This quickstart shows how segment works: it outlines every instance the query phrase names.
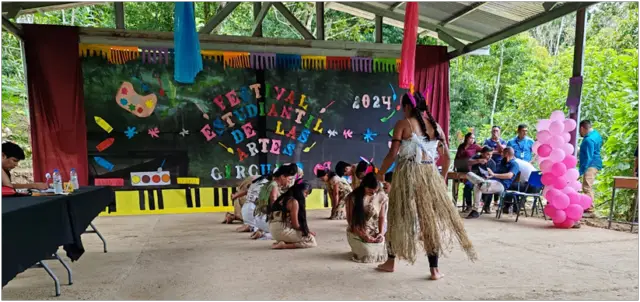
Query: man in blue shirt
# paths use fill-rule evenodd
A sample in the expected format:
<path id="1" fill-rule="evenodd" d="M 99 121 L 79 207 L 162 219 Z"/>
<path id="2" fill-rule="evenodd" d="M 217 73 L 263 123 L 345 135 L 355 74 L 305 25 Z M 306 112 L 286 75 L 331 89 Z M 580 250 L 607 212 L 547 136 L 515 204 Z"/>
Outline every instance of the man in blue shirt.
<path id="1" fill-rule="evenodd" d="M 602 160 L 600 152 L 603 143 L 602 138 L 598 132 L 592 128 L 591 122 L 588 120 L 582 120 L 579 125 L 579 134 L 583 139 L 580 146 L 579 157 L 579 172 L 583 179 L 582 184 L 582 189 L 583 193 L 589 195 L 595 204 L 593 188 L 594 181 L 598 171 L 602 169 Z M 585 209 L 585 217 L 593 216 L 593 208 Z"/>
<path id="2" fill-rule="evenodd" d="M 518 135 L 507 143 L 507 146 L 513 148 L 515 153 L 514 152 L 515 158 L 517 158 L 531 163 L 532 159 L 532 147 L 534 142 L 531 138 L 527 137 L 528 127 L 521 123 L 518 127 Z"/>
<path id="3" fill-rule="evenodd" d="M 503 160 L 499 163 L 495 172 L 490 169 L 487 172 L 488 180 L 472 172 L 467 174 L 468 180 L 474 184 L 474 204 L 473 209 L 467 217 L 468 219 L 477 218 L 481 215 L 476 211 L 482 206 L 481 202 L 483 194 L 493 194 L 500 193 L 509 188 L 519 173 L 519 167 L 515 160 L 514 151 L 512 147 L 506 147 L 503 152 Z"/>
<path id="4" fill-rule="evenodd" d="M 493 161 L 497 163 L 502 160 L 502 153 L 507 144 L 505 140 L 501 138 L 501 127 L 494 125 L 491 130 L 491 138 L 485 139 L 484 146 L 490 147 L 493 151 L 492 157 Z"/>

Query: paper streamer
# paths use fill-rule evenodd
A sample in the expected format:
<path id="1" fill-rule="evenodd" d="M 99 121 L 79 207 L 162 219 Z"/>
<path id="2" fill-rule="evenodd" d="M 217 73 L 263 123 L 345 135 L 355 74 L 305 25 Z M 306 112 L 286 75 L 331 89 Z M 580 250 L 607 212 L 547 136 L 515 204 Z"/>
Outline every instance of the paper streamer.
<path id="1" fill-rule="evenodd" d="M 104 57 L 106 59 L 110 53 L 110 46 L 101 44 L 81 44 L 83 43 L 79 44 L 79 54 L 81 57 L 100 56 Z"/>
<path id="2" fill-rule="evenodd" d="M 351 58 L 349 57 L 326 57 L 327 67 L 327 69 L 336 70 L 351 70 Z"/>
<path id="3" fill-rule="evenodd" d="M 302 68 L 308 70 L 326 70 L 326 63 L 327 59 L 326 56 L 303 56 L 301 57 L 302 61 Z"/>
<path id="4" fill-rule="evenodd" d="M 261 70 L 270 69 L 274 69 L 276 65 L 276 53 L 250 53 L 250 65 L 252 69 Z"/>
<path id="5" fill-rule="evenodd" d="M 372 58 L 366 57 L 351 57 L 351 63 L 352 71 L 357 72 L 366 72 L 370 73 L 372 70 Z"/>
<path id="6" fill-rule="evenodd" d="M 166 48 L 141 48 L 141 59 L 143 63 L 160 64 L 168 64 L 169 60 L 169 50 Z"/>
<path id="7" fill-rule="evenodd" d="M 287 69 L 296 70 L 300 69 L 301 65 L 301 58 L 299 55 L 281 54 L 276 54 L 276 64 L 277 68 L 282 69 Z"/>
<path id="8" fill-rule="evenodd" d="M 397 72 L 397 62 L 396 64 L 397 59 L 393 58 L 374 58 L 373 61 L 373 72 Z"/>
<path id="9" fill-rule="evenodd" d="M 415 61 L 417 34 L 419 19 L 419 7 L 417 2 L 407 2 L 405 6 L 405 13 L 404 24 L 403 39 L 401 53 L 401 59 L 406 63 L 401 66 L 399 74 L 399 87 L 407 90 L 414 81 Z"/>
<path id="10" fill-rule="evenodd" d="M 224 68 L 230 67 L 233 68 L 250 68 L 249 52 L 223 52 L 223 56 Z"/>
<path id="11" fill-rule="evenodd" d="M 108 61 L 113 64 L 124 64 L 127 62 L 138 58 L 140 54 L 137 46 L 110 46 L 110 52 L 107 57 Z"/>
<path id="12" fill-rule="evenodd" d="M 202 50 L 201 53 L 204 59 L 214 60 L 214 62 L 219 62 L 223 61 L 224 56 L 222 51 L 216 51 L 206 50 Z"/>
<path id="13" fill-rule="evenodd" d="M 97 186 L 124 186 L 124 179 L 122 178 L 97 178 L 95 179 L 94 180 L 94 185 Z"/>

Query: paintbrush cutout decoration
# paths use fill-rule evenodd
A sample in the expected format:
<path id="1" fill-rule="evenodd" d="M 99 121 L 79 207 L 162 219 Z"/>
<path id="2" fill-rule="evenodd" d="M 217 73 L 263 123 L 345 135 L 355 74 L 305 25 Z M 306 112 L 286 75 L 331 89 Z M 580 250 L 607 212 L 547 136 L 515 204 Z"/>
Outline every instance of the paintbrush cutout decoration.
<path id="1" fill-rule="evenodd" d="M 386 122 L 390 119 L 395 115 L 396 111 L 392 111 L 390 115 L 386 117 L 381 118 L 380 121 L 384 123 L 385 122 Z"/>
<path id="2" fill-rule="evenodd" d="M 335 101 L 331 101 L 329 104 L 320 110 L 320 114 L 321 114 L 325 113 L 328 107 L 329 107 L 333 104 L 334 104 Z"/>
<path id="3" fill-rule="evenodd" d="M 227 152 L 231 154 L 234 154 L 234 150 L 231 148 L 224 145 L 223 143 L 219 142 L 218 143 L 219 145 L 226 149 Z"/>
<path id="4" fill-rule="evenodd" d="M 313 144 L 309 146 L 304 149 L 303 148 L 303 152 L 307 153 L 311 151 L 310 150 L 316 145 L 316 142 L 313 142 Z"/>

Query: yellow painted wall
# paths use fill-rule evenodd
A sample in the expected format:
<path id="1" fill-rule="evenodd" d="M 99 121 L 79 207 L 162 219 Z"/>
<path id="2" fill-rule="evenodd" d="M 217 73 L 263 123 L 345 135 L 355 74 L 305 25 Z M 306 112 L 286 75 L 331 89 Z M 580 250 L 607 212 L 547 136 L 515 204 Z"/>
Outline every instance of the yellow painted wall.
<path id="1" fill-rule="evenodd" d="M 186 189 L 161 189 L 163 209 L 160 209 L 158 190 L 152 190 L 153 198 L 149 197 L 149 190 L 142 188 L 141 190 L 129 191 L 115 191 L 116 201 L 115 211 L 106 209 L 99 216 L 147 215 L 168 214 L 202 213 L 221 212 L 233 212 L 233 205 L 231 200 L 232 188 L 211 188 L 199 187 L 200 197 L 200 207 L 197 207 L 195 189 L 190 190 L 192 203 L 192 207 L 187 206 Z M 324 189 L 314 189 L 307 199 L 307 209 L 324 209 Z M 144 209 L 141 209 L 140 191 L 142 193 L 144 204 Z M 216 199 L 218 202 L 217 206 L 215 203 Z"/>

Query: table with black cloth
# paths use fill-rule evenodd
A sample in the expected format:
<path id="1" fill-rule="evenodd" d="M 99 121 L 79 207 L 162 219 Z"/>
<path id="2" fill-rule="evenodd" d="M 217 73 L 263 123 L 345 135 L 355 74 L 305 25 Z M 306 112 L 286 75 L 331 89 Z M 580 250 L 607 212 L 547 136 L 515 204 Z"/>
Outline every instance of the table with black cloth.
<path id="1" fill-rule="evenodd" d="M 2 197 L 2 239 L 3 243 L 2 252 L 2 286 L 4 286 L 18 274 L 40 261 L 48 258 L 57 251 L 58 247 L 62 245 L 72 261 L 78 260 L 84 252 L 81 236 L 94 218 L 110 204 L 115 201 L 115 195 L 111 188 L 105 187 L 85 187 L 69 195 Z"/>

